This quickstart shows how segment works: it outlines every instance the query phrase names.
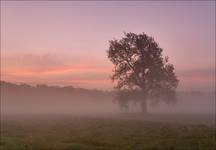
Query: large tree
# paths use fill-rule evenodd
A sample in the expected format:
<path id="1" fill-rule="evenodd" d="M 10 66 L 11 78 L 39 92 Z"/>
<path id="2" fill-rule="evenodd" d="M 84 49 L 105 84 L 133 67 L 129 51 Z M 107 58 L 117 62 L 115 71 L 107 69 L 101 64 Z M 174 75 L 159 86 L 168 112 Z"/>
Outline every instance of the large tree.
<path id="1" fill-rule="evenodd" d="M 131 100 L 140 104 L 143 112 L 146 113 L 147 111 L 147 106 L 146 101 L 151 99 L 151 102 L 155 103 L 161 100 L 165 100 L 167 102 L 173 102 L 175 99 L 175 91 L 178 84 L 178 80 L 174 72 L 174 66 L 168 62 L 168 57 L 163 57 L 162 53 L 163 49 L 159 47 L 158 43 L 155 42 L 153 38 L 149 36 L 144 33 L 140 34 L 130 33 L 125 33 L 123 38 L 119 40 L 116 39 L 109 41 L 108 58 L 114 65 L 113 73 L 112 77 L 112 81 L 117 83 L 115 87 L 118 91 L 117 98 L 121 105 L 127 108 L 127 103 Z"/>

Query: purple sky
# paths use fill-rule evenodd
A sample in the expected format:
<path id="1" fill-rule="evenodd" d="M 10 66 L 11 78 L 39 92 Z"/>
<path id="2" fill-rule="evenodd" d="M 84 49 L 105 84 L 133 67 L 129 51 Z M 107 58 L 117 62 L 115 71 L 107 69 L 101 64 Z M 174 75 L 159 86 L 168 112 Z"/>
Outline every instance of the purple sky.
<path id="1" fill-rule="evenodd" d="M 199 2 L 200 1 L 183 2 L 152 2 L 142 1 L 132 2 L 127 1 L 123 2 L 116 2 L 92 1 L 86 2 L 66 1 L 62 2 L 58 1 L 36 2 L 37 1 L 23 2 L 19 1 L 9 2 L 1 1 L 1 42 L 2 80 L 14 82 L 23 82 L 31 84 L 45 83 L 55 85 L 71 85 L 89 88 L 94 88 L 111 89 L 113 85 L 109 79 L 111 74 L 112 66 L 106 56 L 106 51 L 108 48 L 108 41 L 114 38 L 121 38 L 124 32 L 130 32 L 139 33 L 144 32 L 154 37 L 155 39 L 164 50 L 163 54 L 170 57 L 170 62 L 175 65 L 177 74 L 180 80 L 179 90 L 213 90 L 215 77 L 214 73 L 215 67 L 215 1 Z"/>

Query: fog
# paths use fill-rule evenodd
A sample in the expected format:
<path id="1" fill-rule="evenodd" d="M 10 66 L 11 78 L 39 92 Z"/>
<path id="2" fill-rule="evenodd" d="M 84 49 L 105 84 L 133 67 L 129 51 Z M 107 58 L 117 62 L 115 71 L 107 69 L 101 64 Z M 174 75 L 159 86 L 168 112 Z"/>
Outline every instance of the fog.
<path id="1" fill-rule="evenodd" d="M 30 86 L 25 84 L 18 85 L 5 82 L 1 82 L 1 109 L 3 113 L 67 113 L 80 113 L 84 114 L 95 113 L 119 113 L 123 110 L 116 104 L 114 100 L 115 92 L 81 89 L 82 88 L 64 87 L 51 87 L 44 85 L 39 85 L 35 87 Z M 148 113 L 187 113 L 210 114 L 214 114 L 215 106 L 215 102 L 214 100 L 215 96 L 213 92 L 177 92 L 177 102 L 174 104 L 166 104 L 165 101 L 152 106 L 149 102 L 148 105 Z M 139 112 L 140 110 L 139 106 L 131 103 L 129 108 L 129 112 Z"/>
<path id="2" fill-rule="evenodd" d="M 86 89 L 70 87 L 58 87 L 43 85 L 39 85 L 35 87 L 24 84 L 18 85 L 10 83 L 5 82 L 1 82 L 1 115 L 42 114 L 56 114 L 79 115 L 106 116 L 106 115 L 115 117 L 117 113 L 118 114 L 126 114 L 117 103 L 113 100 L 115 96 L 115 92 L 111 91 L 88 90 Z M 172 114 L 181 115 L 194 114 L 198 116 L 202 115 L 213 116 L 215 112 L 215 92 L 184 92 L 177 92 L 177 102 L 174 104 L 168 104 L 161 102 L 155 105 L 151 105 L 148 101 L 147 109 L 149 114 Z M 129 103 L 129 109 L 127 114 L 137 114 L 141 111 L 140 106 L 133 103 Z"/>

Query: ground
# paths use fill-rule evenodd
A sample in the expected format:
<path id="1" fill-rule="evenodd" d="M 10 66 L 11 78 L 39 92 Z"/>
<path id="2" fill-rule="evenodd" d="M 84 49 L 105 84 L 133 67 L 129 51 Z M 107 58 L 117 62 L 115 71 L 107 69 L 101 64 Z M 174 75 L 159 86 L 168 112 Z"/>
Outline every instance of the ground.
<path id="1" fill-rule="evenodd" d="M 131 119 L 124 119 L 128 117 L 103 117 L 72 116 L 68 115 L 58 116 L 43 116 L 13 117 L 2 117 L 1 122 L 1 141 L 0 150 L 214 150 L 216 146 L 215 135 L 215 129 L 213 125 L 195 124 L 189 124 L 169 122 L 148 121 L 144 119 L 132 119 L 133 117 L 129 117 Z"/>

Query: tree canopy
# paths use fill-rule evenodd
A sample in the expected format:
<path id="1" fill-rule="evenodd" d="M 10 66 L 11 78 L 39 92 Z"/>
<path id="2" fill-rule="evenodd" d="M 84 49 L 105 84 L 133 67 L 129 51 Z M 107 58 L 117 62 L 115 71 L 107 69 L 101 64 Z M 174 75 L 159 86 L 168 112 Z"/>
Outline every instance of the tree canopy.
<path id="1" fill-rule="evenodd" d="M 146 99 L 158 100 L 161 99 L 169 100 L 174 99 L 175 91 L 177 87 L 179 81 L 176 76 L 174 70 L 174 66 L 169 63 L 167 55 L 165 58 L 162 54 L 163 49 L 159 47 L 158 43 L 156 43 L 154 39 L 144 33 L 140 34 L 130 33 L 125 33 L 123 38 L 119 40 L 116 39 L 109 41 L 109 48 L 107 52 L 109 60 L 114 64 L 113 74 L 111 78 L 113 82 L 117 82 L 115 88 L 117 88 L 120 92 L 121 97 L 126 97 L 124 93 L 133 93 L 138 96 L 141 101 L 146 101 Z M 126 102 L 126 98 L 124 98 Z M 128 95 L 134 95 L 130 94 Z"/>

